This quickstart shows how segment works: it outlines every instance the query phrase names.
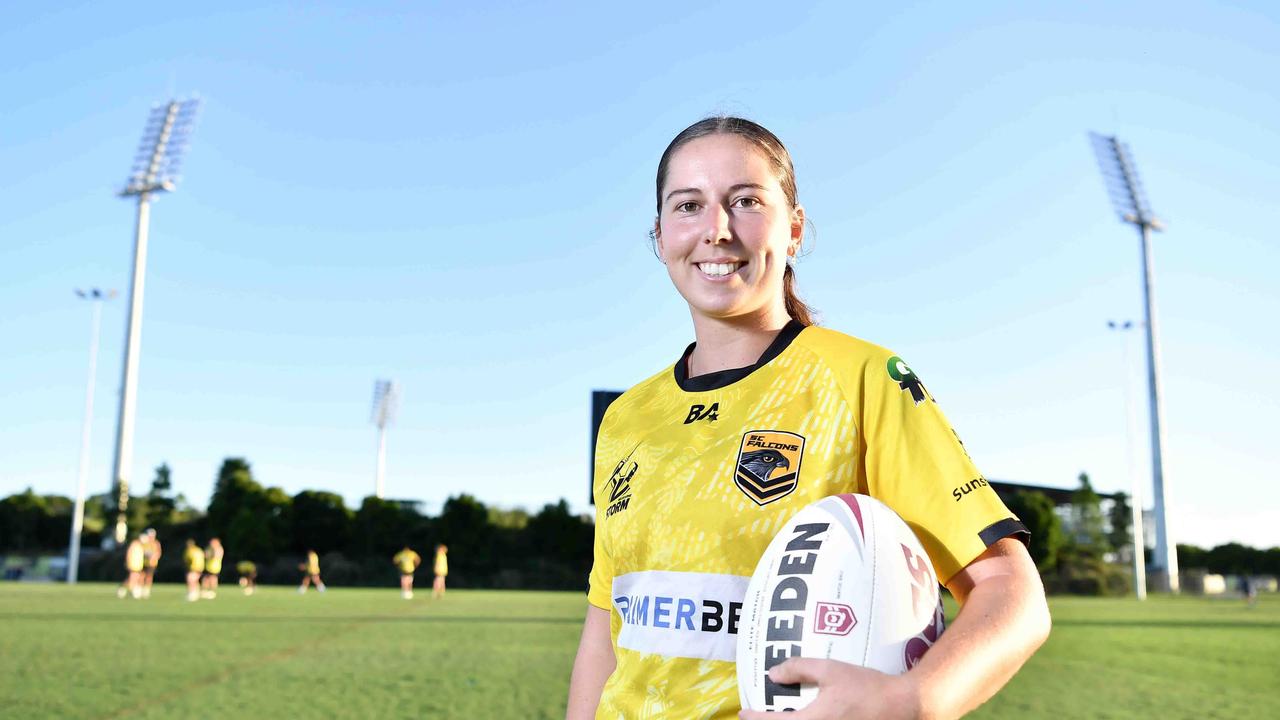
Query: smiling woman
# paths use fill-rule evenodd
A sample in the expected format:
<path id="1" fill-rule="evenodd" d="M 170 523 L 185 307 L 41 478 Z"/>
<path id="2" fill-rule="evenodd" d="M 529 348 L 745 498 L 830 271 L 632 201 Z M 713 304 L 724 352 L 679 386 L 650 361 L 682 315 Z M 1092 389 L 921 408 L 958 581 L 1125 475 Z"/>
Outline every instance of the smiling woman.
<path id="1" fill-rule="evenodd" d="M 783 306 L 787 316 L 804 325 L 812 325 L 812 310 L 796 295 L 793 262 L 802 242 L 805 212 L 799 203 L 793 163 L 787 149 L 773 133 L 753 122 L 731 117 L 712 117 L 689 126 L 672 140 L 659 162 L 657 174 L 657 214 L 653 235 L 664 263 L 672 268 L 664 253 L 664 218 L 671 223 L 667 237 L 673 234 L 694 242 L 727 232 L 728 228 L 706 227 L 706 223 L 717 224 L 722 220 L 739 219 L 739 229 L 758 238 L 762 235 L 785 245 L 786 255 L 782 270 Z M 729 256 L 727 262 L 701 268 L 710 275 L 725 276 L 736 272 L 742 265 Z M 719 189 L 727 202 L 727 210 L 707 206 Z M 676 177 L 671 177 L 673 155 L 691 145 L 675 168 Z M 713 178 L 733 183 L 728 188 L 714 188 Z M 776 287 L 776 267 L 773 275 L 766 278 L 761 271 L 756 274 L 757 280 L 771 280 Z M 676 273 L 671 276 L 681 289 Z"/>
<path id="2" fill-rule="evenodd" d="M 833 660 L 794 658 L 771 668 L 774 683 L 817 685 L 818 697 L 795 718 L 886 717 L 958 717 L 996 693 L 1048 635 L 1049 619 L 1039 578 L 1025 548 L 1026 530 L 987 485 L 917 374 L 892 351 L 813 324 L 808 307 L 795 295 L 792 262 L 801 246 L 805 221 L 790 156 L 776 136 L 750 120 L 713 117 L 690 126 L 674 138 L 659 162 L 654 241 L 672 282 L 688 305 L 696 340 L 675 363 L 626 392 L 609 407 L 598 434 L 594 486 L 597 514 L 587 613 L 571 682 L 567 717 L 669 717 L 730 718 L 740 711 L 734 664 L 738 625 L 748 581 L 775 532 L 800 509 L 827 496 L 859 492 L 879 499 L 902 517 L 921 540 L 937 575 L 963 605 L 957 619 L 908 673 L 894 677 Z M 950 490 L 962 484 L 970 489 L 957 500 Z"/>

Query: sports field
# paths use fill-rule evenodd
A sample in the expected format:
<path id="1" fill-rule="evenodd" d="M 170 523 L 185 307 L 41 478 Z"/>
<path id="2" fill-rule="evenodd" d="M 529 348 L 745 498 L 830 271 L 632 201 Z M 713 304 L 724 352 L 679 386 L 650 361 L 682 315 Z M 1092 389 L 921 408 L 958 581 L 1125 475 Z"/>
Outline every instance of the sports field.
<path id="1" fill-rule="evenodd" d="M 435 602 L 422 592 L 412 601 L 401 600 L 397 590 L 338 589 L 300 596 L 290 588 L 264 588 L 248 599 L 233 586 L 214 600 L 188 604 L 178 586 L 158 586 L 151 601 L 118 600 L 108 585 L 0 585 L 0 718 L 560 718 L 585 600 L 580 594 L 561 593 L 456 591 Z M 1055 627 L 1050 641 L 1004 692 L 975 715 L 986 718 L 1280 718 L 1280 602 L 1268 595 L 1256 609 L 1246 609 L 1241 601 L 1157 597 L 1142 605 L 1129 600 L 1054 599 Z"/>

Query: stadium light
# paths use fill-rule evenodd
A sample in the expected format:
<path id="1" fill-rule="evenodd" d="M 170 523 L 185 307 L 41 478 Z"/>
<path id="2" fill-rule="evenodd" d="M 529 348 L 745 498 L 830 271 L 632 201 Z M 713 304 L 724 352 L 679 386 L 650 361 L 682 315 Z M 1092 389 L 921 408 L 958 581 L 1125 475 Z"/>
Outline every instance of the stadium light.
<path id="1" fill-rule="evenodd" d="M 1127 145 L 1119 141 L 1116 137 L 1090 133 L 1090 139 L 1112 204 L 1122 221 L 1133 225 L 1138 229 L 1141 241 L 1148 378 L 1149 391 L 1156 546 L 1152 566 L 1161 572 L 1158 582 L 1161 588 L 1175 593 L 1179 591 L 1178 567 L 1176 549 L 1168 525 L 1167 501 L 1163 471 L 1164 426 L 1161 399 L 1159 364 L 1159 349 L 1153 284 L 1154 270 L 1151 246 L 1151 231 L 1163 231 L 1164 225 L 1154 214 L 1138 176 L 1137 168 Z"/>
<path id="2" fill-rule="evenodd" d="M 90 443 L 95 387 L 97 356 L 99 341 L 102 303 L 113 298 L 117 292 L 113 290 L 103 291 L 96 288 L 87 291 L 76 289 L 76 295 L 82 299 L 89 300 L 93 302 L 88 378 L 81 441 L 78 476 L 72 525 L 69 542 L 67 584 L 76 584 L 78 577 L 78 563 L 79 559 L 90 451 Z"/>
<path id="3" fill-rule="evenodd" d="M 138 367 L 150 204 L 153 194 L 174 191 L 179 178 L 178 173 L 199 106 L 199 99 L 175 100 L 154 107 L 148 119 L 126 186 L 118 193 L 122 197 L 137 197 L 138 204 L 129 310 L 113 474 L 113 479 L 117 492 L 117 517 L 114 536 L 116 544 L 124 543 L 127 533 L 127 513 L 129 481 L 132 463 L 134 416 Z"/>
<path id="4" fill-rule="evenodd" d="M 1133 321 L 1108 321 L 1107 325 L 1110 330 L 1122 332 L 1123 342 L 1126 431 L 1126 455 L 1129 478 L 1132 487 L 1131 510 L 1131 519 L 1133 538 L 1133 579 L 1136 598 L 1140 600 L 1146 600 L 1145 547 L 1145 537 L 1143 523 L 1143 501 L 1144 495 L 1134 467 L 1134 455 L 1133 448 L 1134 428 L 1133 405 L 1130 371 L 1130 331 L 1135 326 Z"/>
<path id="5" fill-rule="evenodd" d="M 393 380 L 376 380 L 375 384 L 371 419 L 378 429 L 378 445 L 375 484 L 375 496 L 380 499 L 385 498 L 385 472 L 386 428 L 394 421 L 399 402 L 399 386 Z"/>

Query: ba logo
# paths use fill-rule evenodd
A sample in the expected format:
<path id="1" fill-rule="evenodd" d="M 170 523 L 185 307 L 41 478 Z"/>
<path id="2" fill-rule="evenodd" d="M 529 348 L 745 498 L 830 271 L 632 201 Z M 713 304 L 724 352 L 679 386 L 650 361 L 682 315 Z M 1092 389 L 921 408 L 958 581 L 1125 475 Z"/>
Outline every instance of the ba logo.
<path id="1" fill-rule="evenodd" d="M 718 418 L 718 402 L 714 402 L 709 408 L 699 404 L 693 404 L 683 424 L 689 424 L 701 420 L 707 420 L 714 423 Z"/>
<path id="2" fill-rule="evenodd" d="M 801 436 L 791 432 L 772 430 L 750 431 L 744 435 L 737 461 L 734 481 L 736 486 L 758 505 L 765 505 L 790 494 L 797 486 L 805 439 Z"/>
<path id="3" fill-rule="evenodd" d="M 632 461 L 630 457 L 634 454 L 634 450 L 618 463 L 611 475 L 607 487 L 609 494 L 609 505 L 606 511 L 606 519 L 628 508 L 631 497 L 631 487 L 630 482 L 638 470 L 638 463 Z"/>
<path id="4" fill-rule="evenodd" d="M 848 635 L 857 622 L 856 618 L 851 607 L 840 603 L 818 602 L 816 607 L 814 632 L 819 634 L 838 635 L 843 636 Z"/>
<path id="5" fill-rule="evenodd" d="M 918 377 L 900 357 L 894 356 L 887 361 L 887 372 L 892 379 L 897 382 L 900 389 L 904 391 L 909 391 L 916 406 L 925 401 L 927 393 L 922 383 Z"/>

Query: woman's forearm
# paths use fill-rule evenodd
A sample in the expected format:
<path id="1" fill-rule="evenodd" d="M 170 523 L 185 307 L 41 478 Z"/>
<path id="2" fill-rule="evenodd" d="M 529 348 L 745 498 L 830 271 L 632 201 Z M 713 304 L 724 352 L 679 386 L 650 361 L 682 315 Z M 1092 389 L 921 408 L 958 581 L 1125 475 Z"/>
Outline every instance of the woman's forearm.
<path id="1" fill-rule="evenodd" d="M 589 605 L 578 650 L 572 672 L 567 705 L 566 720 L 590 720 L 594 718 L 604 686 L 616 665 L 609 629 L 609 612 Z"/>

